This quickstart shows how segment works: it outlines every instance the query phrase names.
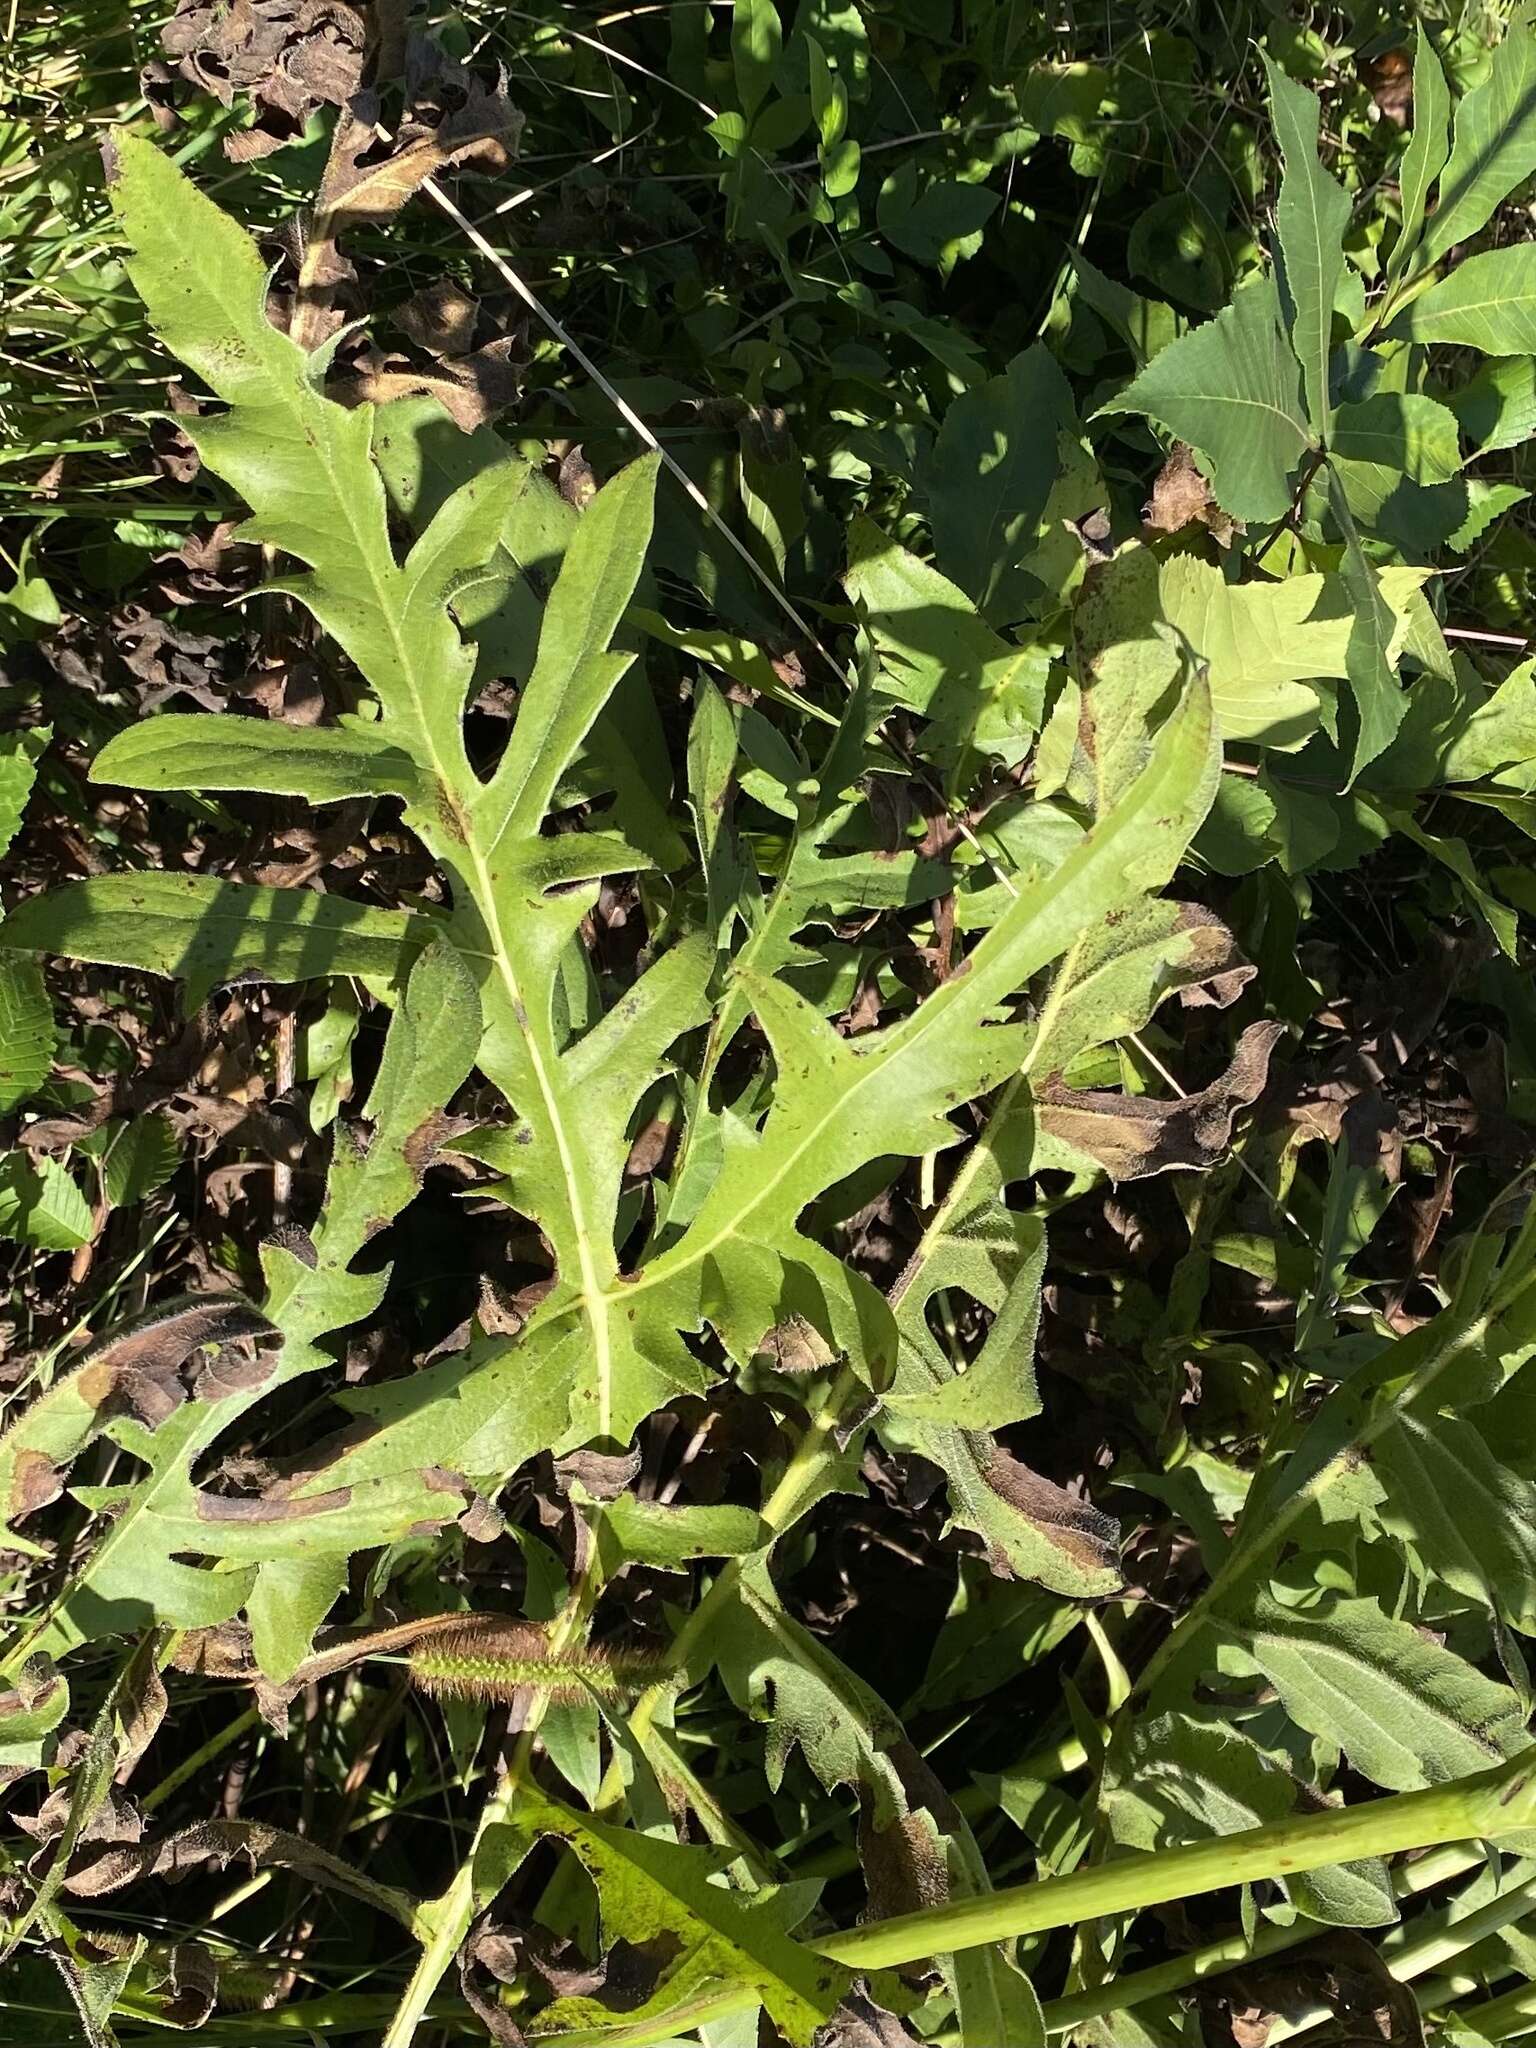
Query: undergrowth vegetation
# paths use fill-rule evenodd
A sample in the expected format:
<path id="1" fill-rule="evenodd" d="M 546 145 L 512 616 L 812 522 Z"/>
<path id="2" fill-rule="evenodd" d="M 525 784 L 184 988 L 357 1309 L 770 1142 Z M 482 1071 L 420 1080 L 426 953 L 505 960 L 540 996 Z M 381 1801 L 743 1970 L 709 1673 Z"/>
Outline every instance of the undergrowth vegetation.
<path id="1" fill-rule="evenodd" d="M 1522 13 L 1155 6 L 1060 20 L 985 0 L 678 0 L 604 12 L 286 0 L 50 5 L 9 21 L 0 174 L 6 272 L 0 592 L 0 1390 L 0 2041 L 300 2040 L 745 2048 L 1487 2046 L 1536 2031 L 1536 1774 L 1526 1642 L 1536 1631 L 1536 995 L 1536 700 L 1528 443 L 1536 429 L 1536 30 Z"/>

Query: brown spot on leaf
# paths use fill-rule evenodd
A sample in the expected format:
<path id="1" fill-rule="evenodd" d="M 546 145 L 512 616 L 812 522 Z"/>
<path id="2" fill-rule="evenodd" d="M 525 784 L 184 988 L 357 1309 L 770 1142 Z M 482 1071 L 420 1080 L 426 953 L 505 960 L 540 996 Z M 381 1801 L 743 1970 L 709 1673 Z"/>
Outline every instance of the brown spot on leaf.
<path id="1" fill-rule="evenodd" d="M 10 1498 L 6 1508 L 5 1520 L 14 1521 L 47 1505 L 59 1497 L 62 1490 L 62 1476 L 50 1458 L 39 1450 L 23 1449 L 17 1453 L 14 1465 Z"/>
<path id="2" fill-rule="evenodd" d="M 1098 1573 L 1117 1569 L 1119 1528 L 1116 1522 L 1096 1507 L 1038 1473 L 990 1439 L 976 1440 L 978 1463 L 987 1486 L 1033 1524 L 1085 1572 Z M 992 1560 L 993 1570 L 1006 1576 L 1006 1567 L 996 1555 Z"/>

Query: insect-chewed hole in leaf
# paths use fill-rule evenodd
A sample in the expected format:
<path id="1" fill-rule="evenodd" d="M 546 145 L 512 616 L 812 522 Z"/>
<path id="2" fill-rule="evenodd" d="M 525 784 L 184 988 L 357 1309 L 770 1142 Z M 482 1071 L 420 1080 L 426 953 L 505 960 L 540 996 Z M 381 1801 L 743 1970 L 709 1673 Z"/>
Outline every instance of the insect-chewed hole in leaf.
<path id="1" fill-rule="evenodd" d="M 958 1366 L 970 1363 L 980 1350 L 992 1321 L 991 1311 L 975 1297 L 964 1290 L 952 1286 L 935 1291 L 926 1302 L 924 1312 L 928 1327 L 948 1358 Z"/>
<path id="2" fill-rule="evenodd" d="M 490 1617 L 467 1619 L 462 1629 L 436 1635 L 414 1647 L 408 1660 L 412 1682 L 431 1697 L 508 1704 L 527 1687 L 547 1691 L 556 1704 L 576 1704 L 587 1698 L 625 1701 L 661 1678 L 664 1667 L 651 1651 L 583 1645 L 555 1650 L 547 1631 L 535 1624 Z"/>

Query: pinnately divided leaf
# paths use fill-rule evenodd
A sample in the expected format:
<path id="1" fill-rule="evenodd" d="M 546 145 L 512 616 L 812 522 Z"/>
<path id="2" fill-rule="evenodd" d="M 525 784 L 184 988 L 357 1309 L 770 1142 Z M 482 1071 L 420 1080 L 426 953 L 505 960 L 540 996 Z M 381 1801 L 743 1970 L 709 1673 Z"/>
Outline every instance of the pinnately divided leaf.
<path id="1" fill-rule="evenodd" d="M 1536 1778 L 1525 1643 L 1536 1627 L 1536 1209 L 1531 1205 L 1536 691 L 1524 509 L 1536 405 L 1536 268 L 1523 211 L 1536 161 L 1536 35 L 1526 6 L 1392 21 L 1260 8 L 1223 42 L 1184 9 L 1160 20 L 732 0 L 548 28 L 514 8 L 402 31 L 398 8 L 179 8 L 162 29 L 177 86 L 139 49 L 103 195 L 71 150 L 8 168 L 22 270 L 3 382 L 13 534 L 0 552 L 0 1531 L 6 1548 L 0 1779 L 32 1774 L 0 1851 L 18 2010 L 46 2037 L 347 2030 L 397 2048 L 465 2032 L 546 2048 L 1150 2045 L 1230 2028 L 1488 2044 L 1527 2023 Z M 110 119 L 118 38 L 87 37 L 47 86 L 71 133 Z M 589 171 L 486 197 L 518 132 L 512 66 L 540 97 L 540 157 Z M 142 1889 L 235 1857 L 299 1882 L 220 1889 Z M 147 397 L 171 380 L 175 416 L 130 450 Z M 8 37 L 23 64 L 60 31 L 56 8 Z M 593 171 L 591 121 L 621 135 L 623 166 Z M 129 1886 L 118 1935 L 74 1916 Z M 328 145 L 311 211 L 279 223 Z"/>

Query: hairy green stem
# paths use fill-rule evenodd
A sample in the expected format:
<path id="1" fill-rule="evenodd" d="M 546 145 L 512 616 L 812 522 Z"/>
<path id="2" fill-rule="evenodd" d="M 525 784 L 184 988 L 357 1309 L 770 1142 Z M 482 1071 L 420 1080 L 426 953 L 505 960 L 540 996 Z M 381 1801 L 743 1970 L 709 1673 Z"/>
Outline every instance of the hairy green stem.
<path id="1" fill-rule="evenodd" d="M 480 1814 L 471 1846 L 444 1894 L 418 1908 L 413 1931 L 423 1947 L 380 2048 L 408 2048 L 470 1928 L 475 1913 L 474 1870 L 476 1852 L 490 1830 L 507 1822 L 532 1769 L 538 1731 L 550 1704 L 547 1690 L 534 1693 L 507 1771 Z M 566 1605 L 550 1631 L 550 1654 L 556 1657 L 583 1636 L 601 1586 L 602 1574 L 596 1540 L 589 1540 L 585 1567 Z"/>

